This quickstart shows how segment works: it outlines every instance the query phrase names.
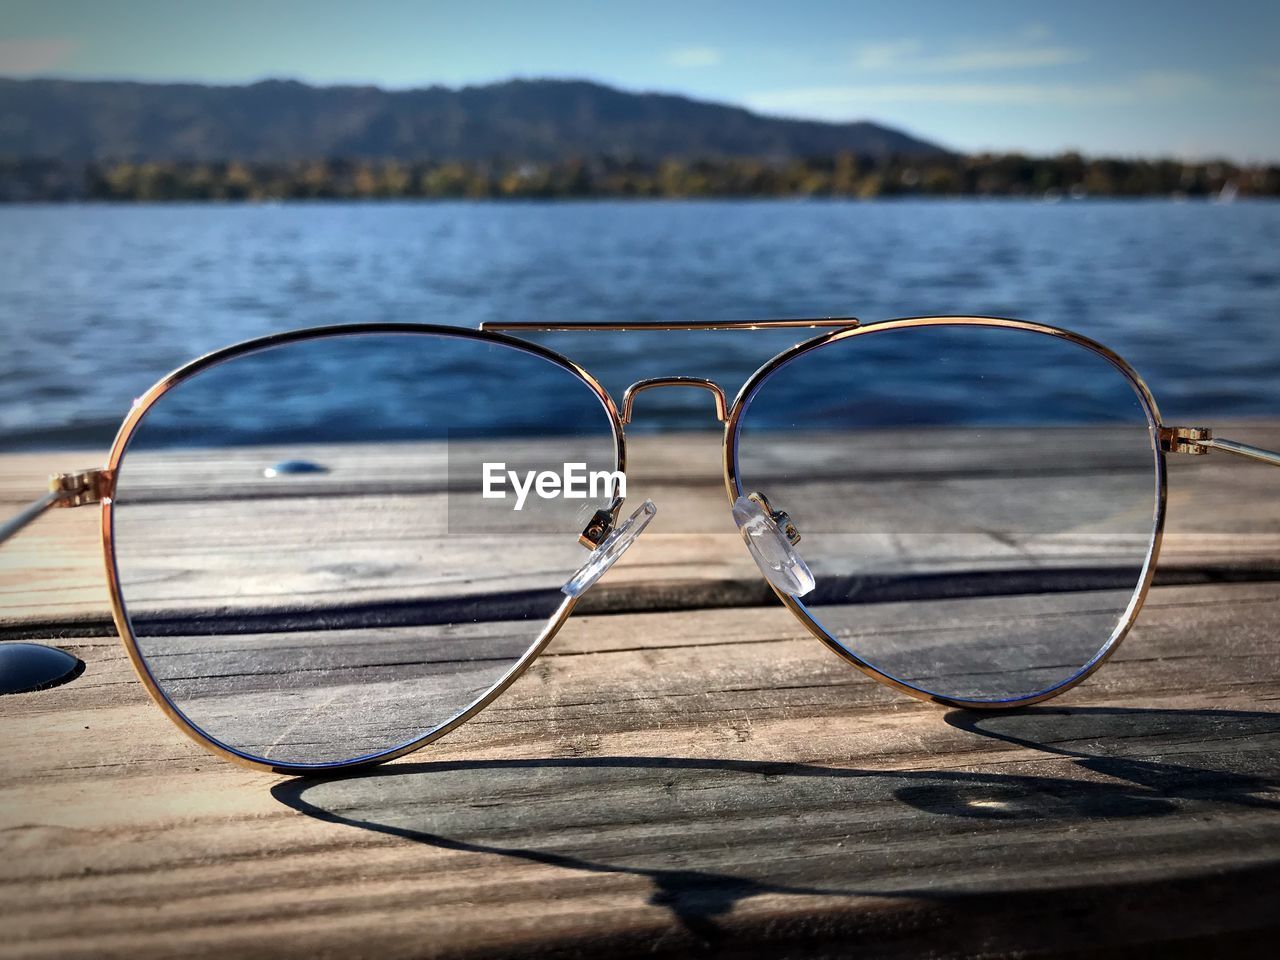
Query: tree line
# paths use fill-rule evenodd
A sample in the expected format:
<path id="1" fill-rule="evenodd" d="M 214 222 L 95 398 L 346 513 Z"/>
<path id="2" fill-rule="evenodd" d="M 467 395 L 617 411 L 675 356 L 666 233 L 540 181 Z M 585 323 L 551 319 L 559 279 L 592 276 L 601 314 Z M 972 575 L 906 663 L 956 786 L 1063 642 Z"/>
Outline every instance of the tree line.
<path id="1" fill-rule="evenodd" d="M 816 197 L 870 198 L 900 196 L 1084 197 L 1211 196 L 1227 193 L 1252 196 L 1280 197 L 1280 165 L 1239 165 L 1224 161 L 1190 163 L 1174 160 L 1087 158 L 1071 153 L 1047 158 L 1014 154 L 873 159 L 842 152 L 834 156 L 781 161 L 732 158 L 648 161 L 616 158 L 568 159 L 549 163 L 451 162 L 330 159 L 290 163 L 113 162 L 77 165 L 55 160 L 0 160 L 0 201 L 230 201 L 400 199 L 470 199 Z"/>

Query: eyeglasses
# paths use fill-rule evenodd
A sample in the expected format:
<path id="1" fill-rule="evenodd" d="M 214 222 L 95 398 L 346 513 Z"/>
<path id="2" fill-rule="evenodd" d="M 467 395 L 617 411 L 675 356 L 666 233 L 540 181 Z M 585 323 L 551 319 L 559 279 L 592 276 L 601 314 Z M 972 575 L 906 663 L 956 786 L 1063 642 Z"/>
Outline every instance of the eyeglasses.
<path id="1" fill-rule="evenodd" d="M 975 317 L 927 317 L 860 325 L 852 319 L 662 324 L 485 324 L 479 329 L 392 323 L 324 327 L 252 340 L 196 359 L 151 387 L 125 418 L 104 467 L 53 477 L 50 492 L 0 528 L 1 542 L 49 508 L 101 503 L 103 548 L 114 619 L 138 675 L 154 699 L 187 735 L 224 757 L 272 771 L 342 768 L 400 757 L 440 738 L 484 709 L 532 664 L 585 594 L 634 542 L 656 511 L 651 501 L 626 512 L 626 435 L 639 393 L 682 385 L 710 391 L 722 429 L 723 476 L 729 510 L 755 563 L 781 601 L 826 646 L 862 672 L 912 696 L 964 708 L 1015 707 L 1054 697 L 1086 678 L 1112 654 L 1135 620 L 1152 581 L 1166 514 L 1166 455 L 1224 452 L 1279 466 L 1280 455 L 1212 435 L 1209 428 L 1166 426 L 1146 385 L 1122 358 L 1086 337 L 1028 321 Z M 747 330 L 810 327 L 818 332 L 759 367 L 730 404 L 718 384 L 691 376 L 643 380 L 628 386 L 620 404 L 578 364 L 519 335 L 557 330 Z"/>

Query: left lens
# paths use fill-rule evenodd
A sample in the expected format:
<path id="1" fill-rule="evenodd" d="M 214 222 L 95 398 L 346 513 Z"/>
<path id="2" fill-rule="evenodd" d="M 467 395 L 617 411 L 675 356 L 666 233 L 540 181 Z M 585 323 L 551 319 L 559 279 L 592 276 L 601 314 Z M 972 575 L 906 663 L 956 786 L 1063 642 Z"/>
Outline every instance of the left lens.
<path id="1" fill-rule="evenodd" d="M 918 325 L 902 322 L 867 327 L 802 349 L 755 381 L 742 402 L 731 449 L 736 496 L 759 494 L 793 520 L 802 539 L 793 549 L 813 573 L 814 587 L 792 601 L 833 643 L 882 675 L 919 692 L 954 702 L 1018 703 L 1074 681 L 1107 653 L 1131 623 L 1146 585 L 1161 515 L 1163 473 L 1155 438 L 1155 409 L 1135 376 L 1118 360 L 1092 344 L 1037 328 L 988 322 Z"/>
<path id="2" fill-rule="evenodd" d="M 110 513 L 118 596 L 142 664 L 160 695 L 202 736 L 249 759 L 281 765 L 339 764 L 386 754 L 438 731 L 501 684 L 556 622 L 565 599 L 560 589 L 588 556 L 576 539 L 591 516 L 612 499 L 603 482 L 546 496 L 526 482 L 530 476 L 613 472 L 618 454 L 614 415 L 598 389 L 553 355 L 498 339 L 437 330 L 382 332 L 331 331 L 249 346 L 191 367 L 155 397 L 117 445 L 116 489 Z"/>

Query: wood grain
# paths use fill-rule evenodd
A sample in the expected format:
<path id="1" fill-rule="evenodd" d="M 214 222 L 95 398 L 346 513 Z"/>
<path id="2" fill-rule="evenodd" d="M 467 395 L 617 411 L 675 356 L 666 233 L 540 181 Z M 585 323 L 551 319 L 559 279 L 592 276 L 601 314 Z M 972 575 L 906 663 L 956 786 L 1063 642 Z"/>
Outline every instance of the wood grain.
<path id="1" fill-rule="evenodd" d="M 63 688 L 0 699 L 0 955 L 17 957 L 318 956 L 468 957 L 739 956 L 1274 955 L 1280 854 L 1280 583 L 1271 576 L 1280 512 L 1274 472 L 1216 457 L 1173 459 L 1167 585 L 1155 588 L 1134 633 L 1095 677 L 1053 704 L 1001 716 L 947 711 L 895 695 L 834 657 L 750 583 L 753 572 L 724 523 L 724 493 L 705 479 L 718 451 L 714 441 L 691 435 L 674 441 L 675 460 L 649 473 L 637 452 L 635 493 L 659 502 L 659 521 L 611 576 L 616 588 L 644 583 L 648 608 L 614 599 L 573 618 L 531 670 L 479 717 L 424 752 L 370 774 L 326 781 L 264 775 L 221 763 L 181 736 L 146 696 L 105 623 L 94 510 L 56 511 L 0 552 L 6 637 L 51 636 L 88 663 L 84 676 Z M 84 465 L 79 457 L 0 457 L 0 491 L 13 503 L 51 467 Z M 869 604 L 857 630 L 902 616 L 888 604 Z M 1240 438 L 1275 444 L 1257 424 Z"/>
<path id="2" fill-rule="evenodd" d="M 720 470 L 719 435 L 693 433 L 656 437 L 641 435 L 630 441 L 629 500 L 652 497 L 659 506 L 659 515 L 627 560 L 590 599 L 617 610 L 620 600 L 607 600 L 608 588 L 636 582 L 664 593 L 653 602 L 666 605 L 691 592 L 703 604 L 709 583 L 719 584 L 729 602 L 739 602 L 745 591 L 760 599 L 758 574 L 740 544 L 729 517 Z M 1169 493 L 1169 512 L 1161 568 L 1167 581 L 1218 576 L 1272 575 L 1280 566 L 1280 500 L 1274 496 L 1275 479 L 1269 470 L 1224 456 L 1174 458 Z M 0 552 L 0 616 L 8 623 L 109 626 L 97 528 L 78 511 L 52 511 L 36 529 L 19 535 Z M 15 509 L 41 492 L 48 472 L 100 463 L 101 453 L 16 454 L 0 458 L 0 510 Z M 387 577 L 405 551 L 386 538 L 364 548 L 380 559 L 365 566 L 350 562 L 341 573 L 344 591 L 363 590 L 402 594 L 412 575 Z M 939 438 L 936 431 L 920 431 L 931 436 L 914 447 L 899 445 L 900 468 L 938 472 L 946 458 L 980 465 L 990 452 Z M 430 493 L 401 493 L 393 508 L 369 516 L 402 541 L 415 532 L 445 516 L 430 502 Z M 439 474 L 441 458 L 425 450 L 418 459 L 388 458 L 379 475 L 381 482 L 423 486 L 431 481 L 424 473 L 431 462 Z M 1224 427 L 1221 432 L 1264 445 L 1280 446 L 1280 427 L 1264 422 Z M 871 493 L 894 492 L 877 500 L 877 510 L 895 506 L 902 485 L 885 480 L 846 499 L 845 506 Z M 252 470 L 271 458 L 242 452 L 232 458 L 243 467 L 242 484 L 263 486 Z M 193 456 L 166 472 L 169 477 L 197 475 L 206 458 Z M 295 529 L 299 550 L 309 547 L 303 533 L 315 534 L 312 512 L 303 512 L 302 529 Z M 335 477 L 305 478 L 301 482 L 341 490 L 342 474 Z M 1061 439 L 1043 450 L 1072 449 L 1074 431 L 1061 431 Z M 1094 495 L 1099 488 L 1090 476 L 1075 474 L 1078 488 Z M 191 562 L 210 564 L 200 543 L 188 544 Z M 316 450 L 282 447 L 279 455 L 317 456 Z M 326 530 L 326 543 L 351 548 L 338 532 Z M 1085 538 L 1077 538 L 1074 548 L 1085 561 L 1091 559 Z M 179 603 L 187 599 L 176 588 L 168 602 Z M 837 478 L 858 476 L 847 465 Z M 910 502 L 902 498 L 896 509 L 910 511 Z M 208 507 L 213 517 L 226 503 Z M 358 531 L 368 545 L 368 525 Z M 367 469 L 358 475 L 361 483 L 369 481 Z"/>

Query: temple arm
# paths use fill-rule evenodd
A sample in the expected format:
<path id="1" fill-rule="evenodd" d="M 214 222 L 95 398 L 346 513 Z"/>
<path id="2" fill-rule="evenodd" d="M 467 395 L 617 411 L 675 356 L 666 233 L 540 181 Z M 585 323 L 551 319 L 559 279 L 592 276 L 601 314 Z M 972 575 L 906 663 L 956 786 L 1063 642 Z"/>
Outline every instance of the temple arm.
<path id="1" fill-rule="evenodd" d="M 1175 452 L 1196 455 L 1204 455 L 1216 450 L 1255 461 L 1275 466 L 1280 466 L 1280 453 L 1271 451 L 1229 439 L 1214 437 L 1211 428 L 1201 427 L 1160 427 L 1160 437 L 1161 447 L 1167 452 Z"/>
<path id="2" fill-rule="evenodd" d="M 0 525 L 0 544 L 8 540 L 50 508 L 79 506 L 98 502 L 105 496 L 109 495 L 111 475 L 109 471 L 95 468 L 71 473 L 56 474 L 50 477 L 48 493 L 28 505 L 15 515 Z"/>
<path id="3" fill-rule="evenodd" d="M 1227 439 L 1211 438 L 1204 445 L 1216 450 L 1220 450 L 1241 457 L 1270 464 L 1276 466 L 1280 466 L 1280 453 L 1270 451 Z"/>

